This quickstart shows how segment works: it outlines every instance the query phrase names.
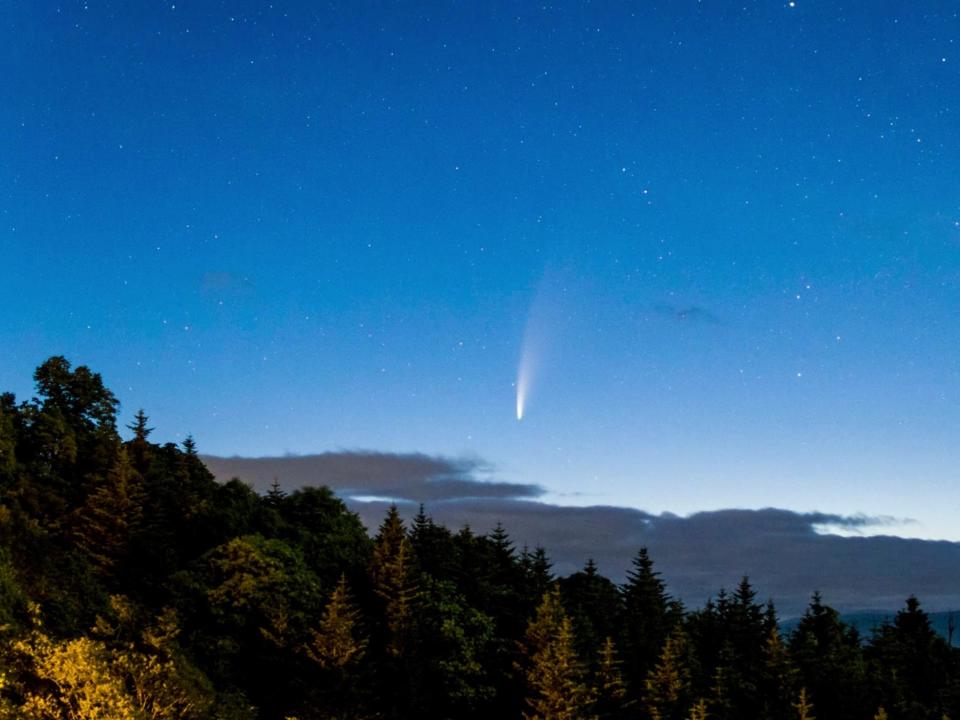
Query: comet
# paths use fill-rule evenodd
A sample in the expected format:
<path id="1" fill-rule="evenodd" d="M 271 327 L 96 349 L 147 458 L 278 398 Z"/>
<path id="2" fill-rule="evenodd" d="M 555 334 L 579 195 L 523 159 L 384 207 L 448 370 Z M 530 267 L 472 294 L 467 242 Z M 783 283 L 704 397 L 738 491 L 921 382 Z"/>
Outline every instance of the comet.
<path id="1" fill-rule="evenodd" d="M 518 374 L 516 384 L 516 412 L 517 422 L 523 419 L 527 397 L 529 392 L 532 373 L 531 363 L 529 357 L 525 353 L 521 358 L 518 370 Z"/>
<path id="2" fill-rule="evenodd" d="M 542 359 L 546 354 L 558 325 L 558 311 L 561 305 L 560 297 L 565 290 L 555 273 L 548 272 L 539 284 L 530 308 L 523 336 L 515 384 L 516 392 L 516 418 L 519 423 L 524 419 L 532 395 L 534 390 Z"/>
<path id="3" fill-rule="evenodd" d="M 523 420 L 531 393 L 537 364 L 536 360 L 540 354 L 540 333 L 535 330 L 542 326 L 537 320 L 539 313 L 537 312 L 538 303 L 535 301 L 530 313 L 525 330 L 522 344 L 515 385 L 516 389 L 516 417 L 518 422 Z"/>

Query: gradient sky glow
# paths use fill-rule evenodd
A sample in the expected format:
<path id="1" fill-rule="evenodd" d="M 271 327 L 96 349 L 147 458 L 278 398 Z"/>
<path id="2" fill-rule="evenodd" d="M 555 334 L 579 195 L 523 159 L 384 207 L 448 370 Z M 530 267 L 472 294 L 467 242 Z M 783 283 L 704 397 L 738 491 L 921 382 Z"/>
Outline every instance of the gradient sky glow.
<path id="1" fill-rule="evenodd" d="M 206 454 L 264 455 L 358 448 L 485 458 L 505 481 L 544 484 L 558 503 L 628 505 L 655 512 L 767 506 L 915 519 L 882 532 L 960 540 L 960 316 L 960 20 L 952 2 L 719 2 L 474 3 L 38 1 L 0 6 L 0 308 L 0 387 L 29 398 L 31 370 L 52 353 L 95 368 L 122 400 L 124 422 L 142 405 L 164 441 L 193 433 Z M 523 340 L 532 323 L 538 340 L 537 372 L 523 422 L 516 422 L 515 385 Z"/>

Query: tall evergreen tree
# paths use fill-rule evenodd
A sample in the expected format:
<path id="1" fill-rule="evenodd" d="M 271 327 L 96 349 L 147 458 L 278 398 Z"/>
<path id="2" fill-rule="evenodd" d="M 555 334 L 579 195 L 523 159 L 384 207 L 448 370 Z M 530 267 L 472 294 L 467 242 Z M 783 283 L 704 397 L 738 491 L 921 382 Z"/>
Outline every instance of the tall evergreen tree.
<path id="1" fill-rule="evenodd" d="M 599 653 L 599 659 L 595 676 L 595 693 L 596 701 L 594 709 L 599 720 L 616 720 L 623 718 L 629 706 L 627 699 L 627 690 L 622 673 L 622 663 L 618 655 L 615 644 L 612 638 L 607 636 Z"/>
<path id="2" fill-rule="evenodd" d="M 530 623 L 524 637 L 525 672 L 528 688 L 527 705 L 530 711 L 524 713 L 525 720 L 585 720 L 593 718 L 592 711 L 593 698 L 586 681 L 586 676 L 574 649 L 572 624 L 564 611 L 558 589 L 555 587 L 545 594 L 534 619 Z"/>
<path id="3" fill-rule="evenodd" d="M 836 610 L 824 604 L 819 593 L 814 593 L 811 603 L 789 639 L 790 653 L 799 674 L 799 681 L 809 694 L 811 701 L 817 706 L 820 720 L 865 716 L 872 711 L 874 702 L 866 696 L 865 668 L 859 635 L 855 629 L 842 622 Z"/>
<path id="4" fill-rule="evenodd" d="M 415 557 L 396 506 L 392 504 L 380 528 L 374 546 L 371 571 L 375 592 L 383 601 L 387 632 L 385 648 L 389 656 L 399 658 L 404 654 L 418 593 L 415 568 Z"/>
<path id="5" fill-rule="evenodd" d="M 648 672 L 654 667 L 667 637 L 681 614 L 668 594 L 659 573 L 653 569 L 653 563 L 645 547 L 639 550 L 632 562 L 632 567 L 627 574 L 627 582 L 622 586 L 623 606 L 623 651 L 627 675 L 632 681 L 632 699 L 639 701 L 644 693 L 644 682 Z"/>
<path id="6" fill-rule="evenodd" d="M 577 648 L 581 658 L 589 667 L 595 667 L 598 657 L 597 652 L 607 637 L 620 637 L 621 629 L 622 605 L 620 592 L 615 584 L 599 573 L 592 559 L 587 562 L 582 570 L 558 581 L 564 601 L 564 605 L 574 624 L 578 642 Z"/>
<path id="7" fill-rule="evenodd" d="M 421 504 L 419 510 L 412 523 L 409 537 L 417 558 L 417 562 L 422 572 L 426 573 L 438 579 L 454 580 L 457 576 L 459 558 L 451 533 L 446 527 L 436 524 Z"/>
<path id="8" fill-rule="evenodd" d="M 132 466 L 125 450 L 121 448 L 118 453 L 116 462 L 103 479 L 96 479 L 84 503 L 77 512 L 72 534 L 77 545 L 102 575 L 109 575 L 127 558 L 134 535 L 139 531 L 143 515 L 143 491 L 140 478 Z"/>
<path id="9" fill-rule="evenodd" d="M 648 672 L 645 682 L 645 704 L 648 716 L 652 720 L 683 720 L 691 700 L 691 676 L 687 638 L 682 628 L 678 625 L 666 639 L 657 664 Z"/>
<path id="10" fill-rule="evenodd" d="M 956 698 L 951 698 L 947 691 L 951 669 L 958 667 L 955 655 L 944 639 L 936 633 L 916 597 L 911 596 L 892 622 L 883 624 L 875 633 L 867 647 L 866 656 L 872 668 L 880 701 L 898 716 L 908 719 L 929 717 L 956 711 Z"/>

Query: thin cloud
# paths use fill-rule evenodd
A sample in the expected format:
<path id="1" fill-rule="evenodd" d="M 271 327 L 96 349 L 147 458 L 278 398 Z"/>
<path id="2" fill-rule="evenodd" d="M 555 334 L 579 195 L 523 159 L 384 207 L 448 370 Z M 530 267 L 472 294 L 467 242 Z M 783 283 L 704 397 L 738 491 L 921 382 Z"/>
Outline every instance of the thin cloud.
<path id="1" fill-rule="evenodd" d="M 656 304 L 653 309 L 662 316 L 680 322 L 692 323 L 715 324 L 719 324 L 719 319 L 716 315 L 705 308 L 695 305 L 679 307 L 667 304 Z"/>
<path id="2" fill-rule="evenodd" d="M 398 454 L 363 451 L 343 451 L 309 455 L 259 458 L 221 457 L 204 456 L 204 461 L 219 480 L 238 477 L 250 483 L 262 493 L 275 480 L 287 491 L 306 486 L 327 485 L 343 496 L 374 496 L 413 502 L 427 502 L 485 498 L 535 498 L 544 494 L 544 489 L 537 485 L 505 482 L 489 478 L 493 470 L 489 464 L 479 459 L 434 457 L 422 454 Z"/>

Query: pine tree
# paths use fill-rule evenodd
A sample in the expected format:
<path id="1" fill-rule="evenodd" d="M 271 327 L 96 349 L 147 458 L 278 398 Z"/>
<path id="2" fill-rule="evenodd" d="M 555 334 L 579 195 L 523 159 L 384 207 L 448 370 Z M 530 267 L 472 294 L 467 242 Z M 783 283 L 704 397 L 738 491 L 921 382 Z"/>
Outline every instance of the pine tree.
<path id="1" fill-rule="evenodd" d="M 403 656 L 418 593 L 415 575 L 415 557 L 396 506 L 392 504 L 379 530 L 374 547 L 371 571 L 375 592 L 383 600 L 387 631 L 386 650 L 391 657 Z"/>
<path id="2" fill-rule="evenodd" d="M 812 714 L 813 706 L 809 701 L 807 697 L 807 693 L 805 688 L 801 688 L 797 700 L 793 705 L 793 707 L 796 711 L 796 720 L 815 720 L 815 716 Z"/>
<path id="3" fill-rule="evenodd" d="M 525 545 L 520 556 L 519 565 L 524 584 L 524 601 L 529 603 L 532 608 L 548 589 L 554 579 L 552 571 L 552 564 L 543 547 L 537 546 L 532 554 Z"/>
<path id="4" fill-rule="evenodd" d="M 458 561 L 458 552 L 453 542 L 453 536 L 446 527 L 436 524 L 426 512 L 422 503 L 412 523 L 409 538 L 416 555 L 417 563 L 421 571 L 438 579 L 452 579 L 457 575 Z"/>
<path id="5" fill-rule="evenodd" d="M 345 575 L 342 575 L 327 604 L 317 630 L 313 631 L 311 641 L 304 649 L 309 658 L 324 670 L 342 670 L 359 662 L 365 653 L 367 641 L 359 635 L 359 611 L 354 605 L 350 594 Z"/>
<path id="6" fill-rule="evenodd" d="M 563 609 L 558 588 L 554 587 L 545 594 L 533 620 L 529 624 L 525 635 L 524 654 L 526 661 L 526 676 L 528 691 L 527 704 L 531 712 L 523 714 L 526 720 L 587 720 L 595 717 L 591 712 L 593 698 L 585 680 L 585 674 L 574 649 L 572 624 Z"/>
<path id="7" fill-rule="evenodd" d="M 619 658 L 613 639 L 607 636 L 600 651 L 595 681 L 595 694 L 597 699 L 595 708 L 598 718 L 602 720 L 620 718 L 628 704 L 626 697 L 626 687 L 621 670 L 622 663 Z"/>
<path id="8" fill-rule="evenodd" d="M 688 649 L 687 640 L 682 628 L 677 627 L 667 638 L 655 667 L 649 671 L 645 682 L 647 711 L 653 720 L 681 720 L 685 710 L 689 704 L 691 676 L 687 656 Z"/>
<path id="9" fill-rule="evenodd" d="M 622 588 L 624 608 L 624 656 L 628 677 L 634 678 L 633 697 L 638 700 L 643 693 L 643 683 L 647 674 L 656 663 L 661 649 L 676 620 L 676 612 L 658 572 L 654 571 L 652 562 L 646 548 L 641 548 L 633 560 L 631 569 L 627 574 L 627 581 Z"/>
<path id="10" fill-rule="evenodd" d="M 709 716 L 707 702 L 702 697 L 693 704 L 687 717 L 687 720 L 708 720 Z"/>
<path id="11" fill-rule="evenodd" d="M 932 716 L 944 708 L 943 702 L 949 691 L 951 669 L 951 649 L 944 638 L 938 635 L 931 625 L 927 613 L 921 609 L 918 599 L 912 596 L 906 602 L 906 606 L 898 612 L 892 623 L 886 623 L 875 632 L 866 650 L 866 656 L 873 666 L 875 675 L 882 679 L 881 696 L 876 698 L 897 715 L 908 715 L 920 713 Z"/>
<path id="12" fill-rule="evenodd" d="M 281 487 L 278 478 L 274 477 L 272 481 L 269 489 L 266 494 L 265 501 L 268 507 L 279 508 L 287 494 Z"/>
<path id="13" fill-rule="evenodd" d="M 789 715 L 789 699 L 795 695 L 796 672 L 792 665 L 787 649 L 782 640 L 778 627 L 774 624 L 770 626 L 763 652 L 764 662 L 760 685 L 763 702 L 763 716 L 768 720 L 778 720 Z"/>
<path id="14" fill-rule="evenodd" d="M 134 440 L 140 442 L 146 442 L 149 436 L 155 429 L 147 426 L 148 418 L 143 409 L 140 409 L 136 414 L 133 422 L 127 425 L 127 428 L 134 432 Z"/>
<path id="15" fill-rule="evenodd" d="M 602 647 L 606 637 L 618 637 L 618 651 L 624 660 L 623 648 L 619 640 L 622 636 L 622 604 L 619 590 L 616 585 L 598 573 L 595 563 L 589 559 L 582 570 L 558 581 L 561 589 L 565 607 L 573 622 L 577 639 L 577 650 L 582 660 L 595 671 L 599 659 L 598 652 Z"/>
<path id="16" fill-rule="evenodd" d="M 77 545 L 101 574 L 108 575 L 126 558 L 132 538 L 139 528 L 142 520 L 143 496 L 140 480 L 132 466 L 125 450 L 121 447 L 114 465 L 102 481 L 98 481 L 77 513 L 72 535 Z"/>
<path id="17" fill-rule="evenodd" d="M 789 646 L 791 658 L 798 671 L 798 683 L 805 687 L 824 715 L 832 717 L 865 717 L 882 698 L 872 697 L 866 692 L 863 653 L 859 635 L 855 629 L 842 622 L 836 610 L 824 604 L 819 593 L 814 593 L 810 605 L 789 638 Z"/>
<path id="18" fill-rule="evenodd" d="M 132 464 L 141 475 L 146 475 L 148 470 L 151 445 L 148 439 L 153 430 L 148 424 L 148 418 L 143 409 L 140 409 L 135 416 L 134 421 L 126 426 L 134 433 L 133 439 L 127 444 L 131 457 Z"/>

